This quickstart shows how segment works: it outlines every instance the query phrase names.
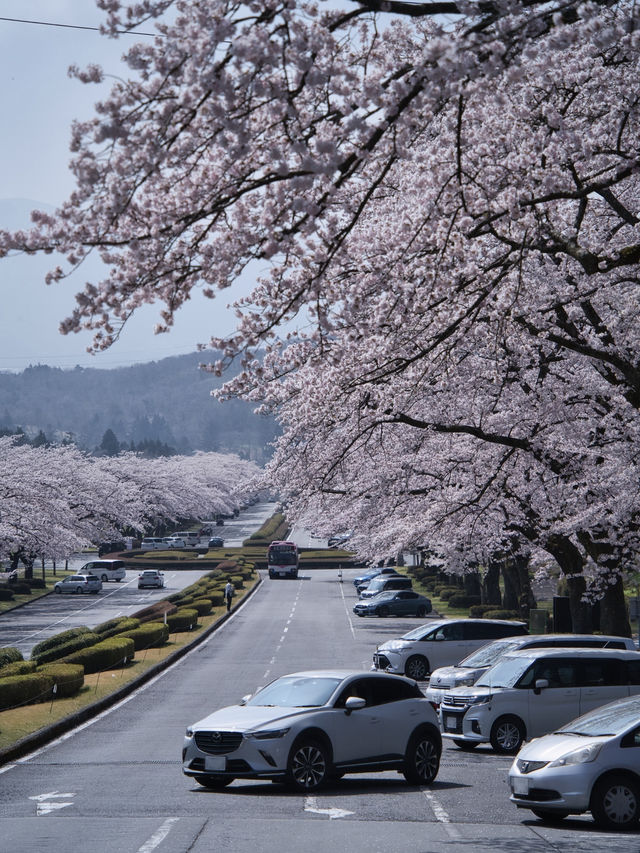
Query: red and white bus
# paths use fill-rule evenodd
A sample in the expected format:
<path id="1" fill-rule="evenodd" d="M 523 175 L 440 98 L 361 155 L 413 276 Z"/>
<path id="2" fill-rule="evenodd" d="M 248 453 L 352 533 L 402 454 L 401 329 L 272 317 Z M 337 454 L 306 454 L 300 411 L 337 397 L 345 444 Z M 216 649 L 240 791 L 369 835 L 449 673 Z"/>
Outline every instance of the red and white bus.
<path id="1" fill-rule="evenodd" d="M 294 578 L 298 578 L 298 569 L 299 563 L 298 550 L 296 544 L 290 541 L 274 541 L 268 546 L 267 556 L 269 575 L 272 579 L 277 577 Z"/>

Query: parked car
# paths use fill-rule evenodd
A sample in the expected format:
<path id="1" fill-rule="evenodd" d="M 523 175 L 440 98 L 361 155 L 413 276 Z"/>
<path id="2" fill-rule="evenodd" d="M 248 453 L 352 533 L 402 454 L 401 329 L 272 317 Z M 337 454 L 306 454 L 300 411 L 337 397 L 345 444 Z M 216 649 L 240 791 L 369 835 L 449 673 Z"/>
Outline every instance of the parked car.
<path id="1" fill-rule="evenodd" d="M 395 616 L 415 616 L 419 618 L 423 618 L 432 611 L 432 603 L 428 598 L 412 590 L 393 590 L 381 592 L 363 601 L 359 601 L 353 608 L 353 612 L 358 616 L 375 615 L 380 617 Z"/>
<path id="2" fill-rule="evenodd" d="M 239 704 L 218 710 L 187 729 L 182 754 L 183 772 L 205 787 L 220 788 L 236 779 L 269 779 L 304 793 L 312 792 L 331 780 L 336 780 L 346 773 L 398 770 L 411 784 L 428 785 L 436 778 L 441 754 L 441 737 L 435 712 L 414 681 L 379 673 L 364 673 L 360 671 L 328 670 L 299 672 L 281 677 Z"/>
<path id="3" fill-rule="evenodd" d="M 372 579 L 365 589 L 359 595 L 360 599 L 367 599 L 381 592 L 386 591 L 412 588 L 412 581 L 410 577 L 400 574 L 394 575 L 382 575 Z"/>
<path id="4" fill-rule="evenodd" d="M 464 749 L 472 749 L 480 743 L 490 743 L 494 751 L 505 754 L 516 753 L 524 741 L 550 732 L 583 713 L 617 699 L 640 693 L 640 653 L 636 651 L 608 649 L 524 649 L 508 653 L 482 675 L 473 686 L 456 688 L 445 694 L 439 709 L 443 737 L 452 739 L 455 744 Z"/>
<path id="5" fill-rule="evenodd" d="M 165 585 L 164 574 L 158 570 L 152 569 L 141 571 L 138 576 L 138 589 L 147 588 L 163 588 Z"/>
<path id="6" fill-rule="evenodd" d="M 360 586 L 363 590 L 373 578 L 382 575 L 397 575 L 399 574 L 395 568 L 391 567 L 387 567 L 383 568 L 377 568 L 371 569 L 358 577 L 354 578 L 353 583 L 359 593 L 361 591 Z"/>
<path id="7" fill-rule="evenodd" d="M 166 549 L 166 542 L 165 538 L 159 537 L 146 537 L 142 539 L 140 547 L 143 550 L 161 550 Z"/>
<path id="8" fill-rule="evenodd" d="M 445 693 L 455 687 L 470 686 L 476 682 L 479 676 L 508 652 L 528 648 L 566 647 L 607 648 L 619 648 L 636 649 L 634 642 L 631 638 L 607 635 L 579 634 L 542 634 L 511 637 L 491 642 L 478 649 L 455 666 L 441 667 L 432 672 L 425 693 L 429 700 L 439 706 Z"/>
<path id="9" fill-rule="evenodd" d="M 595 822 L 606 829 L 637 830 L 640 819 L 640 696 L 624 698 L 597 708 L 570 722 L 553 732 L 524 745 L 514 761 L 509 774 L 510 800 L 520 808 L 529 809 L 542 820 L 553 822 L 561 820 L 571 814 L 580 814 L 590 811 Z"/>
<path id="10" fill-rule="evenodd" d="M 105 554 L 119 552 L 126 550 L 127 546 L 125 540 L 116 540 L 118 541 L 102 542 L 98 544 L 98 556 L 101 557 Z"/>
<path id="11" fill-rule="evenodd" d="M 219 548 L 223 547 L 224 543 L 223 538 L 219 537 L 211 537 L 208 541 L 208 548 Z"/>
<path id="12" fill-rule="evenodd" d="M 67 593 L 74 594 L 88 593 L 97 594 L 102 588 L 102 581 L 95 575 L 77 574 L 68 576 L 59 581 L 54 584 L 54 592 L 58 594 L 63 594 Z"/>
<path id="13" fill-rule="evenodd" d="M 185 544 L 184 547 L 193 548 L 197 548 L 200 544 L 200 536 L 199 531 L 189 530 L 187 531 L 179 531 L 173 536 L 183 540 Z"/>
<path id="14" fill-rule="evenodd" d="M 493 640 L 502 637 L 528 634 L 526 623 L 506 620 L 474 619 L 444 619 L 421 625 L 399 638 L 385 642 L 378 647 L 373 657 L 373 668 L 406 675 L 417 680 L 423 680 L 434 670 L 442 666 L 456 664 L 471 652 Z"/>
<path id="15" fill-rule="evenodd" d="M 186 548 L 186 542 L 181 538 L 177 536 L 173 536 L 166 538 L 166 548 L 173 549 Z"/>
<path id="16" fill-rule="evenodd" d="M 95 575 L 104 583 L 111 581 L 121 582 L 126 576 L 126 570 L 124 561 L 120 560 L 97 560 L 86 563 L 79 571 L 78 574 Z"/>

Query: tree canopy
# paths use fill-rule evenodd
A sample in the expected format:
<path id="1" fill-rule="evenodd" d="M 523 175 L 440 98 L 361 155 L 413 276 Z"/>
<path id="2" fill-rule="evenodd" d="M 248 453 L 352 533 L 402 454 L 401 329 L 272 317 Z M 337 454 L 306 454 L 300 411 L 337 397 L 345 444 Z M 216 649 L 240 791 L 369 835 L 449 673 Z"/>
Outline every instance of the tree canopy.
<path id="1" fill-rule="evenodd" d="M 284 430 L 270 471 L 297 514 L 322 512 L 326 525 L 355 527 L 360 550 L 371 555 L 422 542 L 436 542 L 451 555 L 493 551 L 517 539 L 547 550 L 568 572 L 590 566 L 598 593 L 616 586 L 636 551 L 638 500 L 638 213 L 638 9 L 632 2 L 460 2 L 453 7 L 364 2 L 343 9 L 293 1 L 242 4 L 215 0 L 149 0 L 129 5 L 101 0 L 110 34 L 157 17 L 158 38 L 128 50 L 131 79 L 116 82 L 93 120 L 75 125 L 72 144 L 77 190 L 55 215 L 36 213 L 34 230 L 0 236 L 2 250 L 59 251 L 72 269 L 96 251 L 111 270 L 104 282 L 88 283 L 62 330 L 94 329 L 96 348 L 109 346 L 133 311 L 147 301 L 164 302 L 162 332 L 196 286 L 212 298 L 253 261 L 263 270 L 253 294 L 238 306 L 238 332 L 227 341 L 211 340 L 230 359 L 241 355 L 245 369 L 225 389 L 278 412 Z M 73 72 L 86 82 L 103 78 L 99 68 Z M 281 329 L 297 317 L 298 331 L 283 337 Z M 59 266 L 48 280 L 66 275 Z"/>

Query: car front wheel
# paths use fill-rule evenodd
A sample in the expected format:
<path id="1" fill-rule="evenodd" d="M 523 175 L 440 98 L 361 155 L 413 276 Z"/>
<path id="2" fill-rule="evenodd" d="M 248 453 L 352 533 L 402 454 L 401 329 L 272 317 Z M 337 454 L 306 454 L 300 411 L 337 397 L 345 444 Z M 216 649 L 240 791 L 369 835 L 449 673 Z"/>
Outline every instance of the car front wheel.
<path id="1" fill-rule="evenodd" d="M 491 729 L 490 738 L 491 745 L 496 752 L 502 754 L 513 754 L 518 752 L 521 746 L 525 736 L 524 724 L 517 717 L 509 716 L 505 716 L 498 719 L 493 725 Z"/>
<path id="2" fill-rule="evenodd" d="M 427 659 L 420 655 L 412 655 L 407 661 L 405 665 L 405 675 L 418 681 L 425 680 L 430 671 Z"/>
<path id="3" fill-rule="evenodd" d="M 590 809 L 593 817 L 597 824 L 608 829 L 628 830 L 636 826 L 640 819 L 640 788 L 634 780 L 623 774 L 611 774 L 598 781 L 594 787 L 591 798 Z"/>
<path id="4" fill-rule="evenodd" d="M 416 613 L 416 617 L 419 618 L 423 618 L 427 615 L 427 611 L 425 606 L 421 606 L 417 608 Z"/>
<path id="5" fill-rule="evenodd" d="M 104 583 L 105 583 L 109 580 L 108 579 L 107 575 L 103 574 L 101 577 L 101 581 Z"/>
<path id="6" fill-rule="evenodd" d="M 426 731 L 412 736 L 409 742 L 405 756 L 403 775 L 409 784 L 428 785 L 435 779 L 439 769 L 440 753 L 440 748 L 436 737 Z"/>
<path id="7" fill-rule="evenodd" d="M 389 607 L 385 605 L 380 607 L 377 610 L 378 616 L 382 617 L 384 618 L 389 616 L 390 612 Z"/>
<path id="8" fill-rule="evenodd" d="M 58 587 L 54 587 L 54 591 L 56 594 L 60 594 L 61 593 L 61 589 Z"/>
<path id="9" fill-rule="evenodd" d="M 293 747 L 289 757 L 285 781 L 288 787 L 299 792 L 312 792 L 321 787 L 330 777 L 329 759 L 327 750 L 317 739 L 300 739 Z"/>

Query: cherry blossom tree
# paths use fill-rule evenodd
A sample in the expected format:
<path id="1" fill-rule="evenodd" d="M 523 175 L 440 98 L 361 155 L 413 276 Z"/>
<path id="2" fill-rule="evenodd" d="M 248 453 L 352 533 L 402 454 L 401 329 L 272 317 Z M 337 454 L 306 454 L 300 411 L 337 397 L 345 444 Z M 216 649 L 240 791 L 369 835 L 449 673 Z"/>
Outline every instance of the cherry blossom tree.
<path id="1" fill-rule="evenodd" d="M 202 453 L 187 457 L 172 457 L 168 460 L 148 459 L 129 453 L 114 457 L 92 457 L 69 445 L 41 447 L 22 444 L 13 436 L 0 438 L 0 556 L 10 558 L 14 568 L 21 559 L 29 576 L 36 557 L 62 558 L 97 541 L 118 537 L 124 527 L 144 531 L 157 523 L 189 518 L 206 518 L 238 508 L 252 492 L 258 469 L 254 464 L 233 456 L 214 453 Z"/>
<path id="2" fill-rule="evenodd" d="M 337 11 L 305 2 L 231 4 L 222 0 L 148 0 L 131 4 L 102 0 L 108 33 L 158 18 L 158 38 L 128 50 L 131 79 L 117 82 L 91 121 L 74 126 L 72 144 L 77 190 L 56 214 L 35 213 L 33 230 L 0 235 L 0 251 L 57 251 L 66 261 L 49 274 L 53 284 L 96 251 L 111 270 L 104 282 L 87 284 L 63 330 L 94 329 L 94 348 L 109 347 L 132 312 L 147 301 L 163 302 L 161 333 L 196 287 L 212 298 L 253 262 L 264 270 L 251 297 L 238 304 L 238 330 L 228 341 L 211 340 L 230 359 L 241 355 L 244 371 L 224 389 L 279 412 L 284 431 L 270 472 L 298 514 L 323 505 L 333 521 L 357 528 L 360 547 L 370 553 L 437 539 L 454 554 L 499 549 L 515 537 L 546 550 L 575 581 L 574 606 L 586 591 L 585 567 L 594 593 L 618 596 L 611 620 L 622 628 L 621 576 L 637 551 L 638 307 L 638 12 L 634 3 L 571 3 L 393 4 L 380 16 L 372 0 Z M 100 68 L 73 71 L 83 82 L 102 80 Z M 297 317 L 298 331 L 282 341 L 281 327 Z M 457 12 L 455 19 L 433 18 L 440 11 Z"/>

